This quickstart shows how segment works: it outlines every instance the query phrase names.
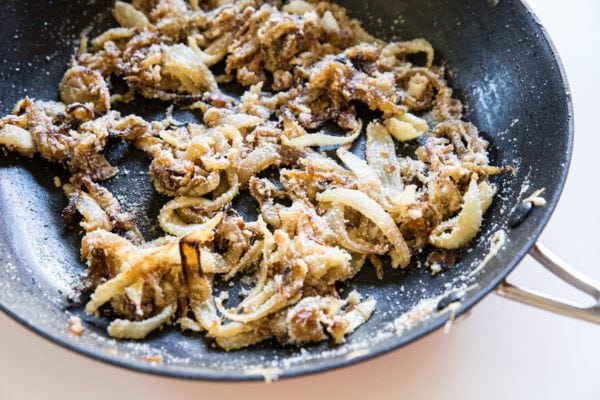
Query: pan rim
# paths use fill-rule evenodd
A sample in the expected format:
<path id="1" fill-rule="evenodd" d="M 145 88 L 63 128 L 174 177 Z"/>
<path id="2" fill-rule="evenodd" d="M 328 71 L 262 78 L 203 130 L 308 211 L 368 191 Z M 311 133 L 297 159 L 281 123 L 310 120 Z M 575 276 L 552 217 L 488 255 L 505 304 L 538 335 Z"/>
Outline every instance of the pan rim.
<path id="1" fill-rule="evenodd" d="M 573 106 L 570 89 L 565 69 L 559 54 L 550 36 L 528 3 L 524 0 L 517 1 L 535 22 L 541 33 L 541 40 L 546 42 L 557 68 L 560 81 L 559 85 L 564 91 L 568 115 L 568 134 L 565 152 L 565 164 L 557 181 L 557 188 L 541 212 L 538 223 L 533 228 L 526 241 L 520 245 L 519 249 L 502 270 L 485 286 L 480 288 L 477 293 L 467 299 L 456 312 L 457 317 L 469 310 L 496 288 L 529 252 L 549 221 L 557 205 L 564 188 L 571 163 L 574 138 L 574 121 Z M 241 372 L 223 372 L 199 371 L 163 368 L 149 364 L 143 364 L 131 359 L 120 359 L 95 349 L 86 347 L 75 341 L 70 341 L 46 331 L 32 324 L 11 310 L 4 304 L 0 303 L 0 311 L 27 329 L 43 338 L 68 350 L 91 359 L 131 371 L 178 379 L 220 382 L 244 382 L 266 380 L 260 373 L 252 374 Z M 443 326 L 449 318 L 448 313 L 430 319 L 430 323 L 406 335 L 396 336 L 380 343 L 371 349 L 368 353 L 359 355 L 350 359 L 344 358 L 336 358 L 322 364 L 311 366 L 296 366 L 281 370 L 277 375 L 278 380 L 309 375 L 331 371 L 366 361 L 398 349 L 434 332 Z"/>

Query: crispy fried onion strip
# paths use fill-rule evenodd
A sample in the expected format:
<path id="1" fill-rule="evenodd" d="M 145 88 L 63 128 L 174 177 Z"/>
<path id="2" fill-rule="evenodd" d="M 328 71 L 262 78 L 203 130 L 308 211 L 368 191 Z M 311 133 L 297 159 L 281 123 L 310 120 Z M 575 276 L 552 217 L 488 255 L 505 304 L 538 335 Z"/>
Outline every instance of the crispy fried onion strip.
<path id="1" fill-rule="evenodd" d="M 323 133 L 306 133 L 300 136 L 290 139 L 282 135 L 282 143 L 289 146 L 294 147 L 330 146 L 331 145 L 345 145 L 353 143 L 357 139 L 361 132 L 362 128 L 362 123 L 359 122 L 353 132 L 346 136 L 336 136 Z"/>
<path id="2" fill-rule="evenodd" d="M 239 193 L 239 183 L 237 174 L 233 169 L 229 169 L 226 173 L 229 187 L 223 194 L 212 200 L 202 197 L 188 197 L 184 196 L 175 198 L 164 205 L 159 214 L 158 220 L 161 227 L 167 233 L 177 236 L 184 236 L 194 231 L 198 228 L 198 224 L 189 224 L 183 221 L 176 211 L 182 209 L 191 209 L 193 213 L 203 216 L 223 208 Z"/>
<path id="3" fill-rule="evenodd" d="M 95 230 L 84 237 L 82 243 L 82 254 L 84 258 L 91 258 L 92 249 L 102 248 L 106 252 L 110 252 L 118 261 L 119 272 L 111 279 L 99 285 L 95 290 L 85 308 L 86 313 L 96 313 L 98 308 L 116 296 L 124 292 L 126 288 L 133 284 L 139 279 L 166 265 L 173 267 L 180 264 L 179 252 L 176 243 L 170 243 L 160 246 L 147 248 L 137 247 L 119 236 L 103 230 Z"/>
<path id="4" fill-rule="evenodd" d="M 350 237 L 345 224 L 343 208 L 337 205 L 333 205 L 323 216 L 336 236 L 337 244 L 352 252 L 368 254 L 385 254 L 388 250 L 388 246 L 380 244 L 372 244 L 359 237 Z"/>
<path id="5" fill-rule="evenodd" d="M 403 183 L 401 175 L 401 167 L 400 162 L 396 154 L 395 145 L 392 138 L 383 125 L 374 123 L 370 123 L 367 129 L 366 159 L 369 165 L 376 173 L 381 183 L 383 193 L 389 201 L 393 204 L 398 202 L 403 190 Z"/>
<path id="6" fill-rule="evenodd" d="M 286 331 L 277 333 L 286 337 L 288 342 L 298 345 L 327 338 L 326 332 L 331 335 L 336 343 L 343 343 L 346 335 L 353 331 L 370 317 L 376 304 L 375 299 L 371 297 L 363 301 L 354 290 L 345 301 L 331 296 L 310 296 L 304 298 L 288 310 L 283 317 L 287 323 L 282 325 Z"/>
<path id="7" fill-rule="evenodd" d="M 477 176 L 472 176 L 468 189 L 464 196 L 464 201 L 460 212 L 454 217 L 441 223 L 435 228 L 430 236 L 430 241 L 434 246 L 447 249 L 455 249 L 467 243 L 473 239 L 481 227 L 483 212 L 483 206 L 489 206 L 490 193 L 488 188 L 484 186 L 484 195 L 481 194 L 477 181 Z"/>
<path id="8" fill-rule="evenodd" d="M 240 184 L 244 187 L 247 185 L 251 177 L 273 165 L 278 165 L 281 161 L 280 150 L 278 146 L 272 145 L 265 145 L 255 149 L 246 156 L 240 163 L 238 169 L 238 175 Z"/>
<path id="9" fill-rule="evenodd" d="M 203 329 L 209 331 L 218 326 L 219 322 L 212 297 L 212 278 L 204 273 L 202 267 L 202 245 L 213 240 L 214 236 L 213 228 L 220 222 L 220 217 L 211 219 L 202 229 L 198 229 L 182 239 L 179 244 L 183 274 L 187 287 L 189 303 L 191 309 L 197 321 Z"/>
<path id="10" fill-rule="evenodd" d="M 410 260 L 410 252 L 399 229 L 394 221 L 380 205 L 372 199 L 363 193 L 357 190 L 339 188 L 336 188 L 325 191 L 317 196 L 318 201 L 323 202 L 329 202 L 341 204 L 352 208 L 364 215 L 370 220 L 377 225 L 392 244 L 394 249 L 391 251 L 392 261 L 392 265 L 394 268 L 407 266 Z"/>
<path id="11" fill-rule="evenodd" d="M 370 123 L 367 128 L 366 162 L 354 154 L 343 148 L 338 149 L 337 154 L 340 159 L 356 175 L 358 188 L 375 200 L 387 211 L 398 213 L 404 211 L 405 207 L 414 202 L 414 187 L 408 185 L 405 189 L 402 178 L 400 161 L 396 155 L 395 145 L 391 136 L 383 125 L 376 123 Z"/>
<path id="12" fill-rule="evenodd" d="M 151 332 L 168 323 L 172 318 L 174 316 L 177 309 L 176 305 L 171 304 L 166 307 L 158 314 L 150 318 L 140 321 L 134 321 L 123 319 L 117 319 L 111 322 L 107 330 L 109 335 L 115 338 L 122 339 L 143 339 Z"/>

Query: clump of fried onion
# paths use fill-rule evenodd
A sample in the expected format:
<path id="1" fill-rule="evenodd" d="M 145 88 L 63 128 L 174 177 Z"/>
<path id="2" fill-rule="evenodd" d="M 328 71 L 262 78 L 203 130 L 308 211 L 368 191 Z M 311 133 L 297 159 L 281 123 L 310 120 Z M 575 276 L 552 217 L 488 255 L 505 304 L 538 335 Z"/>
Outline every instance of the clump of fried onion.
<path id="1" fill-rule="evenodd" d="M 232 1 L 137 0 L 116 2 L 112 13 L 119 25 L 89 41 L 83 41 L 60 85 L 61 102 L 47 102 L 26 98 L 16 106 L 13 114 L 0 119 L 0 145 L 29 158 L 35 155 L 65 165 L 72 177 L 63 187 L 69 202 L 63 214 L 67 224 L 85 230 L 80 251 L 88 266 L 79 289 L 90 297 L 84 309 L 91 314 L 109 307 L 117 317 L 108 326 L 108 334 L 119 339 L 141 339 L 165 325 L 176 324 L 183 330 L 204 332 L 226 350 L 241 348 L 269 338 L 296 345 L 332 338 L 337 344 L 372 316 L 376 301 L 353 292 L 341 299 L 335 284 L 351 279 L 369 259 L 382 279 L 385 265 L 403 268 L 410 264 L 412 254 L 430 245 L 443 252 L 466 245 L 475 237 L 496 190 L 487 179 L 502 170 L 488 164 L 487 145 L 473 125 L 461 120 L 462 106 L 444 80 L 444 69 L 433 64 L 434 50 L 425 39 L 388 43 L 370 36 L 341 7 L 328 2 L 240 0 Z M 146 243 L 133 217 L 100 182 L 119 173 L 102 153 L 109 139 L 128 141 L 150 157 L 150 178 L 157 192 L 168 197 L 157 219 L 166 236 Z M 111 110 L 115 102 L 132 101 L 135 95 L 179 104 L 202 112 L 202 120 L 184 124 L 171 117 L 153 121 Z M 259 205 L 260 216 L 254 221 L 246 220 L 231 207 L 239 195 L 249 192 Z M 367 123 L 364 157 L 350 150 L 361 148 L 362 121 L 356 113 L 359 103 L 377 115 Z M 249 88 L 238 100 L 223 93 L 219 84 L 234 81 Z M 121 77 L 129 87 L 127 93 L 111 96 L 111 77 Z M 220 280 L 239 285 L 240 300 L 227 290 L 216 293 Z M 400 156 L 406 145 L 417 147 L 413 156 Z M 412 63 L 415 54 L 425 55 L 424 66 Z M 338 159 L 320 151 L 336 146 Z M 329 133 L 330 124 L 337 125 L 346 135 Z"/>

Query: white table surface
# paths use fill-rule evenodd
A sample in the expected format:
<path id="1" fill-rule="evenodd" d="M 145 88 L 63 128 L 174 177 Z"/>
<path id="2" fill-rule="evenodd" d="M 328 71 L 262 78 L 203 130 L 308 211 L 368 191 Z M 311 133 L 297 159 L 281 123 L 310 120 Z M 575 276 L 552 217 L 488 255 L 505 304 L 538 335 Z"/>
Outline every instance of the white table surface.
<path id="1" fill-rule="evenodd" d="M 149 400 L 162 398 L 181 399 L 300 399 L 324 396 L 347 399 L 456 399 L 600 399 L 600 327 L 544 312 L 508 301 L 492 294 L 477 306 L 466 320 L 454 326 L 447 336 L 439 331 L 405 348 L 361 364 L 328 373 L 267 384 L 261 383 L 208 383 L 184 381 L 145 375 L 102 364 L 65 350 L 31 333 L 0 313 L 0 400 L 59 399 L 103 400 L 130 397 Z M 600 279 L 600 248 L 597 229 L 600 223 L 598 176 L 591 162 L 599 159 L 600 133 L 597 127 L 600 102 L 597 97 L 600 87 L 600 0 L 530 0 L 530 4 L 550 33 L 563 59 L 570 82 L 574 100 L 576 136 L 573 162 L 565 191 L 553 217 L 541 238 L 546 245 L 582 271 Z M 510 280 L 562 295 L 580 297 L 530 260 L 526 259 L 511 276 Z"/>

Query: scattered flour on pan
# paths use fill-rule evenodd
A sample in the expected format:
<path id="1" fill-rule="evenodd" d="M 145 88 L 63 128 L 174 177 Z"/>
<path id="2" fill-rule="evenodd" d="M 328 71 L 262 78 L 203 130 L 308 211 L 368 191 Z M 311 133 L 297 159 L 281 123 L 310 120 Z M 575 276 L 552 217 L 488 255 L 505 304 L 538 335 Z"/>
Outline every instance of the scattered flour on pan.
<path id="1" fill-rule="evenodd" d="M 450 317 L 445 326 L 444 332 L 447 333 L 455 318 L 456 313 L 462 304 L 460 301 L 451 302 L 448 306 L 441 310 L 437 310 L 439 302 L 445 297 L 457 292 L 464 292 L 465 294 L 474 289 L 479 288 L 478 283 L 468 286 L 464 285 L 454 287 L 441 295 L 431 298 L 423 299 L 415 306 L 412 309 L 396 318 L 393 322 L 394 331 L 396 335 L 402 336 L 405 331 L 433 317 L 437 317 L 446 313 L 450 313 Z"/>
<path id="2" fill-rule="evenodd" d="M 500 250 L 504 247 L 507 239 L 506 233 L 504 229 L 500 229 L 491 236 L 489 240 L 490 246 L 489 250 L 485 257 L 478 266 L 474 270 L 469 273 L 469 276 L 473 276 L 482 270 L 492 258 L 496 256 Z"/>
<path id="3" fill-rule="evenodd" d="M 396 318 L 393 322 L 395 333 L 400 336 L 408 329 L 430 318 L 437 307 L 438 302 L 444 296 L 437 296 L 439 297 L 421 300 L 415 307 L 409 311 Z"/>

